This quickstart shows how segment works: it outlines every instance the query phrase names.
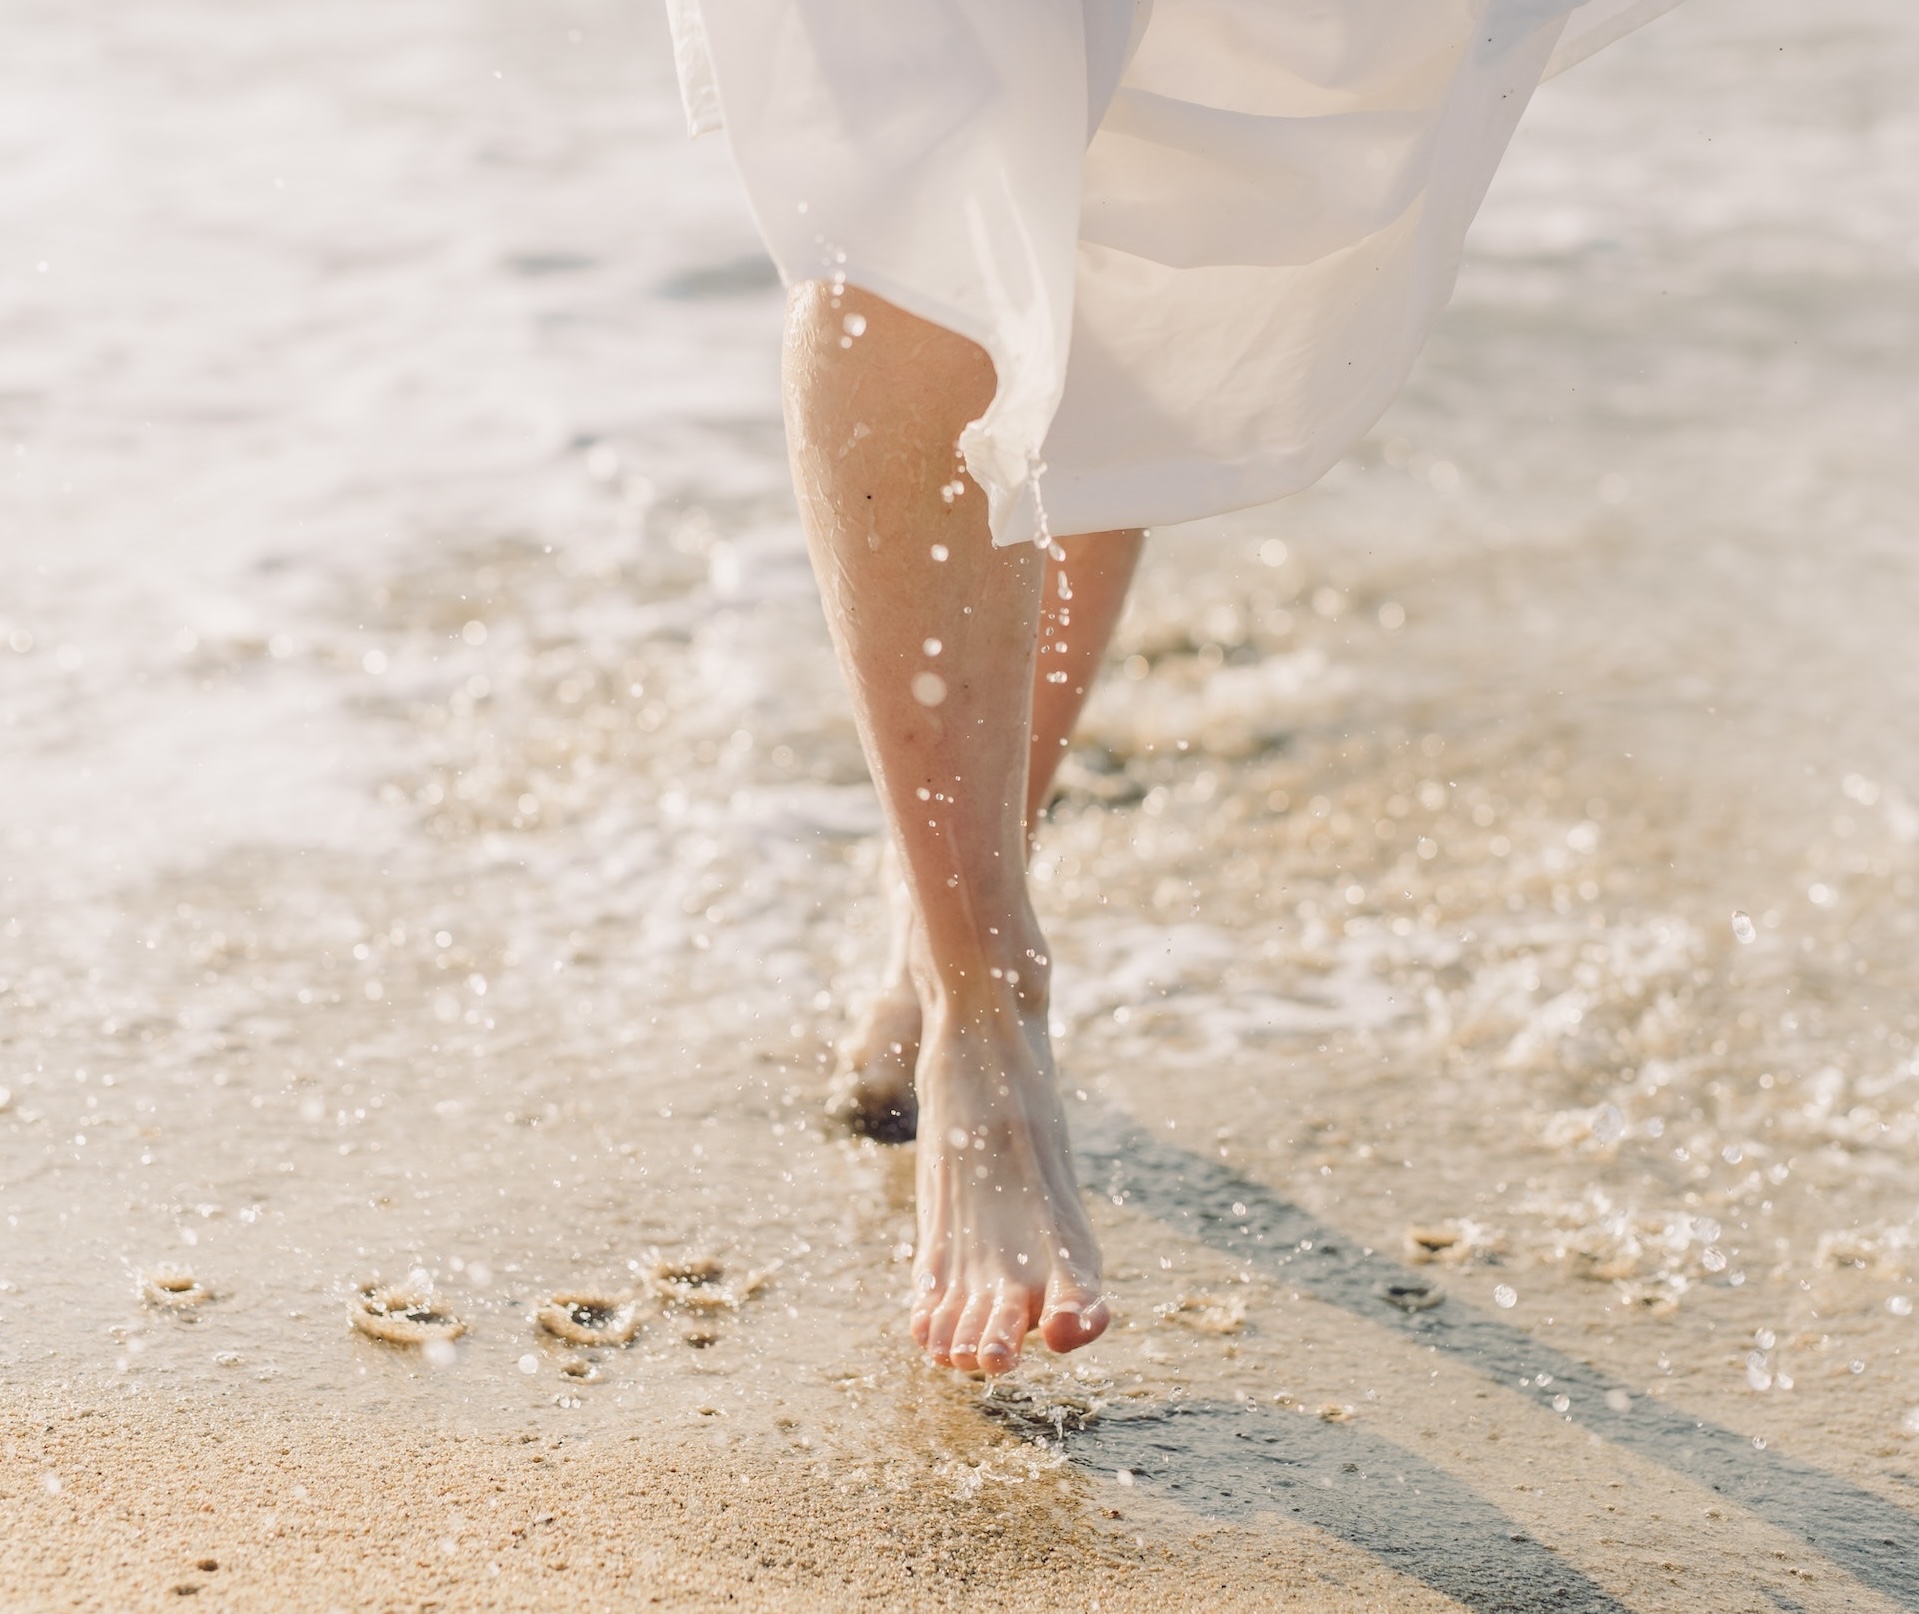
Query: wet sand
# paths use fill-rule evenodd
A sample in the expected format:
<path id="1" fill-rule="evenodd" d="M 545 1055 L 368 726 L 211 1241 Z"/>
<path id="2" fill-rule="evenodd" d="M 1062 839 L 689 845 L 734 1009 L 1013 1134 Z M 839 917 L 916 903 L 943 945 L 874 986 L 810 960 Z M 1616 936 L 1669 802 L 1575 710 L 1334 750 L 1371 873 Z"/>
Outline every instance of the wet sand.
<path id="1" fill-rule="evenodd" d="M 1117 1324 L 1095 1347 L 986 1386 L 920 1365 L 904 1329 L 912 1153 L 850 1141 L 821 1124 L 830 1048 L 884 950 L 873 806 L 786 492 L 774 381 L 779 303 L 717 144 L 681 141 L 660 20 L 591 4 L 471 12 L 413 1 L 296 19 L 189 4 L 163 19 L 30 6 L 0 76 L 4 235 L 28 246 L 0 275 L 0 1113 L 0 1599 L 10 1607 L 824 1606 L 1919 1609 L 1919 1052 L 1915 435 L 1913 22 L 1889 0 L 1822 13 L 1700 0 L 1541 92 L 1477 228 L 1457 299 L 1401 403 L 1320 488 L 1284 506 L 1159 536 L 1042 838 L 1034 875 L 1058 970 L 1055 1030 Z M 638 1307 L 628 1342 L 557 1339 L 537 1314 L 580 1294 Z M 406 1345 L 354 1327 L 360 1294 L 385 1289 Z"/>

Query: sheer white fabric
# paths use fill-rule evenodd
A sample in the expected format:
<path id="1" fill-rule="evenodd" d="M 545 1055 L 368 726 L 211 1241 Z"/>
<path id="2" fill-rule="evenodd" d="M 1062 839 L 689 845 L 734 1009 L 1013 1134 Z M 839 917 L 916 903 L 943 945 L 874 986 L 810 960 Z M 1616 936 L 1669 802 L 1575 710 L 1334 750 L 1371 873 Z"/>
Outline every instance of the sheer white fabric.
<path id="1" fill-rule="evenodd" d="M 1182 521 L 1273 500 L 1310 485 L 1372 425 L 1397 391 L 1454 282 L 1463 237 L 1535 85 L 1677 2 L 1670 0 L 1006 0 L 668 0 L 689 120 L 696 133 L 724 124 L 766 244 L 786 282 L 841 277 L 981 343 L 997 367 L 997 396 L 961 440 L 969 472 L 987 494 L 995 541 Z"/>

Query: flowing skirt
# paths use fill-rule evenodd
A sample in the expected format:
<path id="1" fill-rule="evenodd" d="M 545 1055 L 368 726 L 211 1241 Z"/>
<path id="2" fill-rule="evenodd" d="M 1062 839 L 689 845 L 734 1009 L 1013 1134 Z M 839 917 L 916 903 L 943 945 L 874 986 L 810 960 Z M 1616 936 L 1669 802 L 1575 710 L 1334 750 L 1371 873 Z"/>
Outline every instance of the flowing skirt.
<path id="1" fill-rule="evenodd" d="M 1677 0 L 667 0 L 692 130 L 725 128 L 761 232 L 784 280 L 845 280 L 980 343 L 996 365 L 997 395 L 960 442 L 969 473 L 985 492 L 996 542 L 1182 521 L 1275 500 L 1310 485 L 1372 426 L 1401 386 L 1456 277 L 1463 239 L 1534 86 Z"/>

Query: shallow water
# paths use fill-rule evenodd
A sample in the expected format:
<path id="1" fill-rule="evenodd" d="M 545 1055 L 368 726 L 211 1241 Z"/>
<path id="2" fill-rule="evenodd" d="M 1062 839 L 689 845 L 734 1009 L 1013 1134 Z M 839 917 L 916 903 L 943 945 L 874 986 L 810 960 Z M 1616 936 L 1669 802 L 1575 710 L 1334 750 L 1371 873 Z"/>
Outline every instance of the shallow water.
<path id="1" fill-rule="evenodd" d="M 0 1373 L 32 1392 L 286 1407 L 581 1439 L 680 1425 L 871 1484 L 981 1491 L 1058 1476 L 1148 1533 L 1225 1519 L 1365 1553 L 1453 1598 L 1564 1575 L 1562 1606 L 1658 1606 L 1676 1581 L 1704 1606 L 1919 1606 L 1910 1557 L 1919 1493 L 1919 1055 L 1919 773 L 1915 769 L 1919 364 L 1919 25 L 1894 1 L 1700 0 L 1541 92 L 1481 217 L 1456 299 L 1403 400 L 1323 486 L 1281 507 L 1159 535 L 1034 870 L 1060 970 L 1055 1020 L 1120 1325 L 1064 1368 L 1041 1358 L 991 1395 L 916 1366 L 900 1320 L 911 1237 L 910 1159 L 822 1131 L 825 1053 L 881 953 L 873 805 L 806 572 L 784 474 L 775 380 L 779 301 L 717 142 L 684 143 L 660 21 L 600 4 L 337 7 L 309 16 L 194 0 L 161 16 L 29 3 L 0 58 L 0 544 Z M 555 1292 L 647 1290 L 655 1263 L 706 1255 L 766 1285 L 732 1310 L 650 1306 L 635 1344 L 577 1355 L 531 1322 Z M 433 1358 L 353 1334 L 348 1302 L 375 1280 L 429 1291 L 469 1332 Z M 179 1309 L 142 1302 L 142 1274 L 190 1271 L 212 1298 Z M 1377 1292 L 1420 1280 L 1444 1298 L 1404 1313 Z M 1255 1426 L 1278 1468 L 1231 1459 Z M 1408 1485 L 1444 1541 L 1405 1523 Z"/>

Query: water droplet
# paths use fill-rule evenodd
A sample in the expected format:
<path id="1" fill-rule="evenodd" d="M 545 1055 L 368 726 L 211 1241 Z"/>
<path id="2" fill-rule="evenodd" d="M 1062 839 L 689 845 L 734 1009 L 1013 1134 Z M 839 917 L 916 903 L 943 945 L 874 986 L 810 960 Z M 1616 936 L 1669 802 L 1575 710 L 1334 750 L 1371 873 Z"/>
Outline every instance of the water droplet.
<path id="1" fill-rule="evenodd" d="M 1493 1297 L 1496 1305 L 1503 1309 L 1511 1309 L 1516 1305 L 1518 1297 L 1516 1291 L 1508 1285 L 1500 1284 L 1493 1290 Z"/>
<path id="2" fill-rule="evenodd" d="M 1749 914 L 1742 910 L 1735 910 L 1731 916 L 1731 925 L 1734 936 L 1742 944 L 1750 943 L 1755 939 L 1756 931 L 1754 923 Z"/>
<path id="3" fill-rule="evenodd" d="M 1902 1317 L 1910 1315 L 1913 1309 L 1912 1302 L 1906 1295 L 1895 1295 L 1888 1298 L 1886 1302 L 1886 1308 L 1891 1314 Z"/>
<path id="4" fill-rule="evenodd" d="M 936 707 L 944 701 L 947 695 L 946 681 L 933 672 L 922 672 L 913 677 L 910 687 L 914 699 L 925 707 Z"/>
<path id="5" fill-rule="evenodd" d="M 1606 1392 L 1605 1402 L 1609 1410 L 1619 1414 L 1627 1413 L 1632 1407 L 1632 1398 L 1625 1389 L 1615 1388 Z"/>
<path id="6" fill-rule="evenodd" d="M 1727 1257 L 1715 1247 L 1708 1246 L 1701 1254 L 1701 1265 L 1709 1272 L 1717 1273 L 1723 1271 L 1727 1265 Z"/>
<path id="7" fill-rule="evenodd" d="M 518 1357 L 518 1368 L 522 1373 L 530 1376 L 536 1374 L 539 1369 L 539 1358 L 535 1353 L 529 1352 Z"/>
<path id="8" fill-rule="evenodd" d="M 1571 1405 L 1569 1396 L 1562 1394 L 1554 1397 L 1551 1404 L 1555 1412 L 1562 1414 L 1568 1413 Z"/>
<path id="9" fill-rule="evenodd" d="M 942 653 L 943 647 L 942 641 L 935 637 L 929 637 L 923 643 L 922 648 L 925 655 L 929 657 L 937 657 Z"/>
<path id="10" fill-rule="evenodd" d="M 1129 1487 L 1134 1484 L 1134 1476 L 1131 1470 L 1121 1468 L 1116 1473 L 1116 1478 L 1119 1484 Z M 57 1481 L 49 1487 L 57 1490 Z"/>
<path id="11" fill-rule="evenodd" d="M 867 328 L 867 321 L 864 315 L 857 313 L 849 313 L 843 318 L 842 325 L 843 329 L 848 336 L 855 338 L 862 336 Z"/>
<path id="12" fill-rule="evenodd" d="M 936 562 L 945 562 L 949 557 L 950 552 L 947 546 L 943 544 L 933 544 L 930 549 L 931 558 Z"/>

